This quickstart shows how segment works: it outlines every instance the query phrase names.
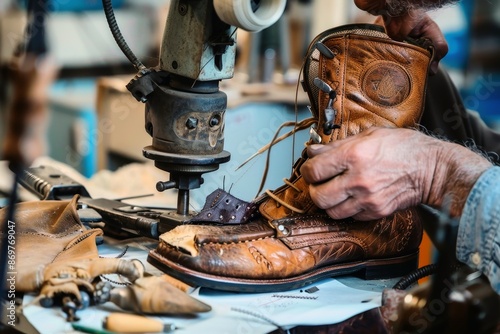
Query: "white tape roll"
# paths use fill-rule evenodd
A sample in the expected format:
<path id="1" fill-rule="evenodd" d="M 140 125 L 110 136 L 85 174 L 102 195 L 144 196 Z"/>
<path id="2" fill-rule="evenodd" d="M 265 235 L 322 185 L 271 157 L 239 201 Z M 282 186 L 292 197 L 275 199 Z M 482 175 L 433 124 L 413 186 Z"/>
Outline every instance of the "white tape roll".
<path id="1" fill-rule="evenodd" d="M 257 32 L 270 26 L 276 22 L 283 14 L 286 4 L 286 0 L 261 0 L 258 9 L 254 12 L 252 11 L 251 4 L 252 0 L 214 0 L 214 8 L 219 18 L 226 23 L 251 32 Z"/>

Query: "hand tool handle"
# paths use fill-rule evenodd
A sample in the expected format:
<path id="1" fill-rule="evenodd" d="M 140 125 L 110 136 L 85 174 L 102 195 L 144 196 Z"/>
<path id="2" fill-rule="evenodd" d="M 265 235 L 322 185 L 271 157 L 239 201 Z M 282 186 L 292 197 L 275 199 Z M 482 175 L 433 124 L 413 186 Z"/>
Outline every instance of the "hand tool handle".
<path id="1" fill-rule="evenodd" d="M 158 333 L 163 332 L 164 327 L 162 322 L 149 318 L 142 316 L 130 314 L 120 313 L 110 313 L 106 318 L 104 324 L 104 328 L 110 331 L 121 333 Z"/>

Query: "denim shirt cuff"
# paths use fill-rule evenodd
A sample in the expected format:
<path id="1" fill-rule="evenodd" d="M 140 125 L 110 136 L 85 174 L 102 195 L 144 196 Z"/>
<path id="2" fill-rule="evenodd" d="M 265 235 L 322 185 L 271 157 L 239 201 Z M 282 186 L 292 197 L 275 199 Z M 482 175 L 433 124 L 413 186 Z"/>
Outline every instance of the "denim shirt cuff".
<path id="1" fill-rule="evenodd" d="M 472 267 L 481 270 L 490 280 L 490 282 L 496 291 L 500 293 L 500 167 L 495 166 L 487 170 L 482 174 L 473 187 L 468 197 L 461 216 L 458 233 L 457 246 L 457 256 L 458 260 L 467 264 Z"/>

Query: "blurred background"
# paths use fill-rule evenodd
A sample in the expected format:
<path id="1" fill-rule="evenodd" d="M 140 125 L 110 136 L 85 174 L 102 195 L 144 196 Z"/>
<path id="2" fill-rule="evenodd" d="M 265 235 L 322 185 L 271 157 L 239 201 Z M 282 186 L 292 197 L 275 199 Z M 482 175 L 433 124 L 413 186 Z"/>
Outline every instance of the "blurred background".
<path id="1" fill-rule="evenodd" d="M 59 76 L 50 91 L 50 97 L 49 156 L 73 167 L 85 176 L 90 177 L 103 168 L 113 170 L 129 162 L 144 161 L 141 148 L 151 143 L 143 128 L 143 105 L 132 98 L 124 86 L 136 72 L 114 41 L 107 25 L 100 0 L 52 0 L 47 26 L 47 39 L 50 52 L 59 66 Z M 269 140 L 280 122 L 294 118 L 295 87 L 303 57 L 310 40 L 320 32 L 334 26 L 357 22 L 371 22 L 373 17 L 357 9 L 351 0 L 289 0 L 284 16 L 274 25 L 258 33 L 238 32 L 236 69 L 234 78 L 223 83 L 221 88 L 228 91 L 228 110 L 226 123 L 227 143 L 233 150 L 233 165 L 240 163 Z M 468 108 L 476 110 L 491 127 L 500 127 L 500 1 L 464 0 L 459 5 L 446 7 L 431 13 L 445 34 L 451 50 L 441 64 L 448 69 L 461 93 Z M 120 29 L 131 49 L 146 66 L 155 66 L 158 62 L 158 55 L 169 4 L 169 0 L 113 0 L 113 6 Z M 8 64 L 16 47 L 23 38 L 26 20 L 23 1 L 1 0 L 0 8 L 0 138 L 3 138 L 8 97 L 7 72 Z M 290 87 L 289 96 L 277 102 L 256 87 L 260 82 Z M 304 117 L 308 116 L 305 98 L 299 96 L 299 114 Z M 297 147 L 299 153 L 304 145 Z M 245 138 L 244 129 L 249 131 Z"/>

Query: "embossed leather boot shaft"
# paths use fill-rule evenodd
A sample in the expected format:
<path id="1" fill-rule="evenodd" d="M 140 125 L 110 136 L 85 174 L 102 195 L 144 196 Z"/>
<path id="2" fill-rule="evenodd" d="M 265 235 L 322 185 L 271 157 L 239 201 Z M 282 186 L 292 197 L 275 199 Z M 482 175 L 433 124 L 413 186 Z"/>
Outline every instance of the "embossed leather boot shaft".
<path id="1" fill-rule="evenodd" d="M 229 215 L 236 217 L 248 217 L 243 221 L 232 221 L 230 225 L 216 219 L 210 224 L 205 218 L 193 219 L 191 225 L 182 225 L 162 235 L 157 249 L 150 252 L 149 261 L 176 278 L 192 284 L 225 290 L 257 292 L 286 290 L 301 287 L 323 278 L 348 274 L 359 274 L 366 278 L 396 277 L 406 274 L 418 266 L 418 249 L 424 229 L 414 208 L 398 212 L 386 218 L 365 222 L 350 219 L 334 220 L 312 202 L 308 190 L 308 185 L 300 175 L 300 167 L 307 158 L 305 151 L 293 167 L 292 175 L 283 186 L 248 204 L 226 202 L 233 200 L 219 191 L 209 198 L 222 198 L 227 199 L 206 207 L 203 217 L 217 217 L 216 212 L 223 212 L 226 208 L 253 210 L 244 214 Z M 432 53 L 426 49 L 409 43 L 396 42 L 389 39 L 379 27 L 371 25 L 349 25 L 330 30 L 320 35 L 311 43 L 305 65 L 303 86 L 309 95 L 313 115 L 318 121 L 312 130 L 311 143 L 326 143 L 353 135 L 372 126 L 409 127 L 416 125 L 421 116 L 425 94 L 426 76 Z"/>
<path id="2" fill-rule="evenodd" d="M 407 42 L 392 41 L 383 31 L 382 27 L 371 25 L 348 25 L 326 31 L 316 37 L 310 45 L 304 68 L 304 87 L 311 101 L 311 110 L 318 121 L 317 131 L 324 143 L 354 135 L 372 126 L 395 127 L 415 127 L 420 120 L 423 110 L 427 77 L 431 56 L 429 49 Z"/>

